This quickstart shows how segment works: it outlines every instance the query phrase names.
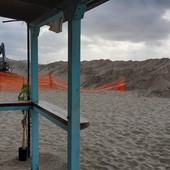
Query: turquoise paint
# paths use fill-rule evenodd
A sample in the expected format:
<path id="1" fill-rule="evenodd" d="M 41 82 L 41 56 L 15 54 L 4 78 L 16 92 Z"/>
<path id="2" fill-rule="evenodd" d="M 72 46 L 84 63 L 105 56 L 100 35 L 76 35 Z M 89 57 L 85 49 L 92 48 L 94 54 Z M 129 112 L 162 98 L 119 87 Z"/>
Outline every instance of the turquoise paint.
<path id="1" fill-rule="evenodd" d="M 0 111 L 5 111 L 18 110 L 28 110 L 32 109 L 32 106 L 7 106 L 9 107 L 5 106 L 7 107 L 0 107 Z"/>
<path id="2" fill-rule="evenodd" d="M 35 108 L 33 108 L 31 116 L 32 130 L 32 170 L 38 170 L 39 168 L 39 127 L 38 116 L 39 118 L 38 112 L 33 109 Z"/>
<path id="3" fill-rule="evenodd" d="M 85 10 L 85 6 L 81 4 L 79 5 L 78 5 L 75 11 L 72 11 L 72 18 L 69 18 L 68 25 L 68 86 L 68 137 L 68 169 L 71 170 L 79 170 L 80 168 L 80 45 L 81 25 L 81 20 L 83 17 Z"/>
<path id="4" fill-rule="evenodd" d="M 31 35 L 31 98 L 34 103 L 38 102 L 38 39 L 39 31 L 40 29 L 36 27 L 30 27 Z M 31 113 L 32 132 L 32 170 L 38 170 L 39 168 L 39 127 L 38 112 L 33 108 L 32 112 Z"/>
<path id="5" fill-rule="evenodd" d="M 49 115 L 44 111 L 44 113 L 42 110 L 38 110 L 40 109 L 33 107 L 35 108 L 35 112 L 36 111 L 46 118 L 47 119 L 55 124 L 60 127 L 64 130 L 67 131 L 67 126 L 61 122 L 55 119 Z"/>
<path id="6" fill-rule="evenodd" d="M 38 103 L 38 37 L 40 29 L 41 28 L 35 27 L 30 27 L 31 35 L 31 100 L 36 103 L 37 101 Z"/>

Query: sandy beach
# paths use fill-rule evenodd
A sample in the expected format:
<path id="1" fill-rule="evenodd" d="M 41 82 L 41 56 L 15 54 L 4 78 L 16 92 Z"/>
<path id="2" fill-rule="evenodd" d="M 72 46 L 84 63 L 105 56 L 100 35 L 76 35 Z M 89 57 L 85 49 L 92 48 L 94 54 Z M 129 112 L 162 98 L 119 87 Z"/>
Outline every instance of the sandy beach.
<path id="1" fill-rule="evenodd" d="M 90 127 L 82 131 L 81 132 L 81 170 L 170 170 L 170 102 L 169 98 L 153 97 L 146 97 L 134 92 L 103 91 L 105 92 L 81 92 L 81 115 L 89 119 L 90 123 Z M 0 170 L 30 170 L 31 165 L 31 161 L 22 162 L 18 161 L 18 149 L 21 145 L 21 134 L 22 128 L 21 123 L 22 115 L 21 111 L 10 111 L 6 112 L 0 112 L 0 155 Z M 40 116 L 40 170 L 52 170 L 56 169 L 63 170 L 67 170 L 67 133 L 44 118 Z M 40 91 L 40 99 L 46 100 L 67 109 L 67 93 L 64 91 Z M 12 101 L 17 99 L 18 92 L 0 92 L 0 101 Z"/>

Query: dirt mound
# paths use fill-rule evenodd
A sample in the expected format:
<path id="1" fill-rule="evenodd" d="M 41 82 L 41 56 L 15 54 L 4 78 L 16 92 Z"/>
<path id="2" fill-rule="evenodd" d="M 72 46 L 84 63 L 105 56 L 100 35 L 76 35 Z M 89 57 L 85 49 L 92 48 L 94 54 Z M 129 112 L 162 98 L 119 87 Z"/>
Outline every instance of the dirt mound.
<path id="1" fill-rule="evenodd" d="M 164 95 L 170 94 L 170 59 L 164 58 L 162 59 L 151 59 L 144 61 L 119 61 L 101 60 L 85 61 L 81 62 L 81 87 L 87 88 L 91 88 L 103 86 L 119 79 L 123 76 L 126 80 L 127 84 L 127 90 L 133 90 L 146 91 L 150 94 L 155 94 Z M 64 80 L 67 81 L 67 62 L 60 61 L 46 65 L 39 65 L 39 74 L 46 74 L 50 72 Z M 19 74 L 25 75 L 27 71 L 26 70 L 26 61 L 19 62 L 21 61 L 11 61 L 9 62 L 12 72 Z"/>

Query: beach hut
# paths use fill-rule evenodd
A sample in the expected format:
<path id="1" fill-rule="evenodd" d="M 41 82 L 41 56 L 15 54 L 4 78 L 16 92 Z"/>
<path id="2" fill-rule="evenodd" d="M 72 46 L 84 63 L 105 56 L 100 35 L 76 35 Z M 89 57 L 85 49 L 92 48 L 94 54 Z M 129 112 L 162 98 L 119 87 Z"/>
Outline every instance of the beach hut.
<path id="1" fill-rule="evenodd" d="M 84 13 L 107 1 L 108 0 L 35 0 L 0 0 L 0 16 L 22 21 L 25 21 L 28 25 L 30 33 L 30 43 L 31 41 L 30 49 L 31 67 L 31 100 L 22 102 L 13 102 L 7 103 L 5 102 L 0 104 L 0 111 L 5 110 L 31 110 L 31 115 L 32 131 L 31 135 L 32 141 L 31 146 L 32 150 L 31 154 L 32 160 L 32 170 L 39 170 L 39 144 L 38 139 L 39 135 L 39 124 L 38 117 L 39 113 L 59 126 L 64 129 L 68 132 L 68 170 L 80 170 L 80 130 L 88 127 L 89 123 L 86 119 L 80 118 L 80 45 L 81 19 L 83 19 Z M 45 25 L 49 25 L 51 30 L 57 33 L 62 31 L 62 22 L 68 22 L 68 111 L 61 110 L 61 109 L 47 102 L 39 101 L 38 96 L 38 39 L 40 28 Z"/>

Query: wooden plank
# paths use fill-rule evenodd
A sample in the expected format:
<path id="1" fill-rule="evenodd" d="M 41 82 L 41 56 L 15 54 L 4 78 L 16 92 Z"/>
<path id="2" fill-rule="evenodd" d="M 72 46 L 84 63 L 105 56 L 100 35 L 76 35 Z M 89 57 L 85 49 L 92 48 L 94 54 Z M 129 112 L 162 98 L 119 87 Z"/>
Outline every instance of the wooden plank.
<path id="1" fill-rule="evenodd" d="M 64 109 L 58 106 L 53 104 L 46 101 L 44 101 L 40 100 L 38 103 L 34 103 L 31 101 L 22 101 L 6 102 L 0 102 L 0 110 L 4 108 L 7 108 L 4 110 L 12 110 L 9 108 L 19 107 L 17 108 L 24 107 L 30 107 L 30 109 L 33 109 L 33 106 L 44 112 L 50 116 L 51 117 L 57 120 L 63 124 L 67 126 L 68 126 L 68 118 L 67 111 Z M 89 122 L 86 118 L 80 117 L 80 129 L 82 130 L 88 127 L 89 126 Z"/>
<path id="2" fill-rule="evenodd" d="M 59 127 L 66 131 L 68 130 L 68 129 L 67 125 L 64 124 L 58 120 L 54 118 L 46 112 L 45 112 L 42 110 L 34 106 L 34 110 L 38 112 L 40 114 L 45 118 L 47 119 Z"/>
<path id="3" fill-rule="evenodd" d="M 15 110 L 27 110 L 32 109 L 33 105 L 34 104 L 30 101 L 18 101 L 14 102 L 0 102 L 0 111 L 4 111 Z"/>
<path id="4" fill-rule="evenodd" d="M 38 96 L 39 98 L 38 91 L 38 39 L 40 28 L 36 27 L 30 27 L 30 33 L 31 47 L 30 52 L 31 50 L 31 98 L 33 102 L 38 102 Z M 37 111 L 36 111 L 33 106 L 33 109 L 31 113 L 31 121 L 32 129 L 31 127 L 32 133 L 31 132 L 32 137 L 32 170 L 38 170 L 39 168 L 39 115 Z"/>
<path id="5" fill-rule="evenodd" d="M 64 109 L 58 106 L 53 104 L 46 101 L 43 101 L 41 100 L 37 103 L 33 103 L 34 106 L 40 110 L 46 113 L 53 118 L 59 121 L 65 125 L 68 126 L 68 120 L 67 111 Z M 82 130 L 88 127 L 89 125 L 89 124 L 88 120 L 82 117 L 80 119 L 80 129 Z"/>
<path id="6" fill-rule="evenodd" d="M 14 107 L 17 106 L 15 107 L 20 106 L 33 106 L 33 105 L 32 101 L 17 101 L 13 102 L 0 102 L 0 107 Z"/>
<path id="7" fill-rule="evenodd" d="M 94 0 L 92 1 L 91 2 L 87 4 L 87 11 L 88 11 L 106 2 L 110 0 Z"/>

